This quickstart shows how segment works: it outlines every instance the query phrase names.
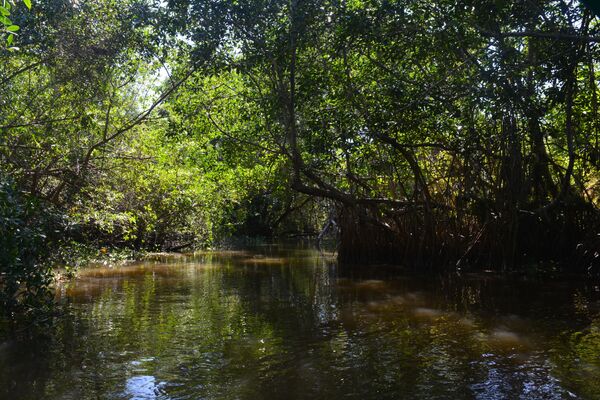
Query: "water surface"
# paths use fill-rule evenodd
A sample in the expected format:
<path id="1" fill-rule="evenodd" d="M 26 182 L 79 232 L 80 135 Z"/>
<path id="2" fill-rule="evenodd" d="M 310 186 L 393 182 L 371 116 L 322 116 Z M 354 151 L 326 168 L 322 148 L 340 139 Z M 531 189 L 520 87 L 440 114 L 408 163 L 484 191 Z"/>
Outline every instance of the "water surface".
<path id="1" fill-rule="evenodd" d="M 485 273 L 435 276 L 407 274 L 397 269 L 378 267 L 347 270 L 337 267 L 332 257 L 308 248 L 267 246 L 248 251 L 213 252 L 187 256 L 160 256 L 137 264 L 120 267 L 98 267 L 82 271 L 77 280 L 60 285 L 56 296 L 66 311 L 46 333 L 31 339 L 7 339 L 0 343 L 0 398 L 5 399 L 482 399 L 600 399 L 600 284 L 590 279 L 508 279 Z"/>

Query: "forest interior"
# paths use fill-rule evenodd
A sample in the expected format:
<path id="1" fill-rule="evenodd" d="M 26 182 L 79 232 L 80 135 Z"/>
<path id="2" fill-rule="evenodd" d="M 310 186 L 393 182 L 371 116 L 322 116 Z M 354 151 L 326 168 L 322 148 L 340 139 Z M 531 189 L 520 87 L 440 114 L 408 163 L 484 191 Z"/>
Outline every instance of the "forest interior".
<path id="1" fill-rule="evenodd" d="M 0 0 L 0 400 L 338 400 L 505 400 L 600 399 L 600 1 L 587 0 Z"/>
<path id="2" fill-rule="evenodd" d="M 335 237 L 340 264 L 398 264 L 421 270 L 479 270 L 518 271 L 533 265 L 595 275 L 600 271 L 600 128 L 598 90 L 600 23 L 592 11 L 576 1 L 261 0 L 51 0 L 40 2 L 3 0 L 0 122 L 0 250 L 4 310 L 42 308 L 57 265 L 75 268 L 91 258 L 129 257 L 140 251 L 178 251 L 220 246 L 233 237 Z"/>

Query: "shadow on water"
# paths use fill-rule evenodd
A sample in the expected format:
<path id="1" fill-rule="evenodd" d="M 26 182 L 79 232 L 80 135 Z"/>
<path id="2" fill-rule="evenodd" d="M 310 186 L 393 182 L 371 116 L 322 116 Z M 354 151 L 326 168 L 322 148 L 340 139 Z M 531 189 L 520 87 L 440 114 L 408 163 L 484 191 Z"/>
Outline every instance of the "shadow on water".
<path id="1" fill-rule="evenodd" d="M 27 339 L 5 339 L 0 344 L 0 398 L 13 399 L 372 399 L 503 399 L 512 398 L 537 399 L 600 398 L 600 291 L 598 281 L 556 279 L 547 281 L 499 277 L 487 274 L 420 276 L 393 268 L 345 269 L 337 266 L 331 254 L 323 255 L 311 248 L 265 246 L 243 251 L 210 252 L 181 256 L 158 254 L 140 263 L 117 268 L 98 267 L 82 271 L 78 279 L 58 286 L 56 296 L 65 312 L 46 333 Z"/>

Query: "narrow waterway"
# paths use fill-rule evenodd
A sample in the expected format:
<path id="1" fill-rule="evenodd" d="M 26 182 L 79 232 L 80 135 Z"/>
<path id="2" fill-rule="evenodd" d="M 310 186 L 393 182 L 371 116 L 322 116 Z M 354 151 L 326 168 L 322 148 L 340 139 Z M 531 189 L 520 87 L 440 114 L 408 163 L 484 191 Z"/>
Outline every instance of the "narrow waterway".
<path id="1" fill-rule="evenodd" d="M 265 246 L 245 251 L 211 252 L 188 256 L 159 256 L 140 263 L 115 268 L 99 267 L 84 270 L 76 280 L 59 285 L 56 296 L 65 313 L 44 334 L 29 340 L 9 339 L 0 344 L 0 399 L 359 399 L 600 399 L 600 283 L 589 279 L 508 279 L 485 273 L 431 276 L 409 274 L 397 269 L 380 267 L 347 270 L 337 267 L 333 257 L 307 247 Z"/>

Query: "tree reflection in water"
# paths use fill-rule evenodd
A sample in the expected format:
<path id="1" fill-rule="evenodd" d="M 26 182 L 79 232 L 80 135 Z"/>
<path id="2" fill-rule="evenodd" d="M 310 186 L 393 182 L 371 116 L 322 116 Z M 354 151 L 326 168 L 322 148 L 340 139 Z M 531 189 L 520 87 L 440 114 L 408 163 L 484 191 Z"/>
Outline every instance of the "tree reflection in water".
<path id="1" fill-rule="evenodd" d="M 586 281 L 512 279 L 483 275 L 414 276 L 395 269 L 344 269 L 311 249 L 261 248 L 259 258 L 251 252 L 204 253 L 193 257 L 159 258 L 132 267 L 87 269 L 77 280 L 57 290 L 66 311 L 43 340 L 14 340 L 0 345 L 0 398 L 23 399 L 94 399 L 98 398 L 155 399 L 325 399 L 448 398 L 465 399 L 524 398 L 529 399 L 598 398 L 600 387 L 599 293 L 595 284 Z"/>

